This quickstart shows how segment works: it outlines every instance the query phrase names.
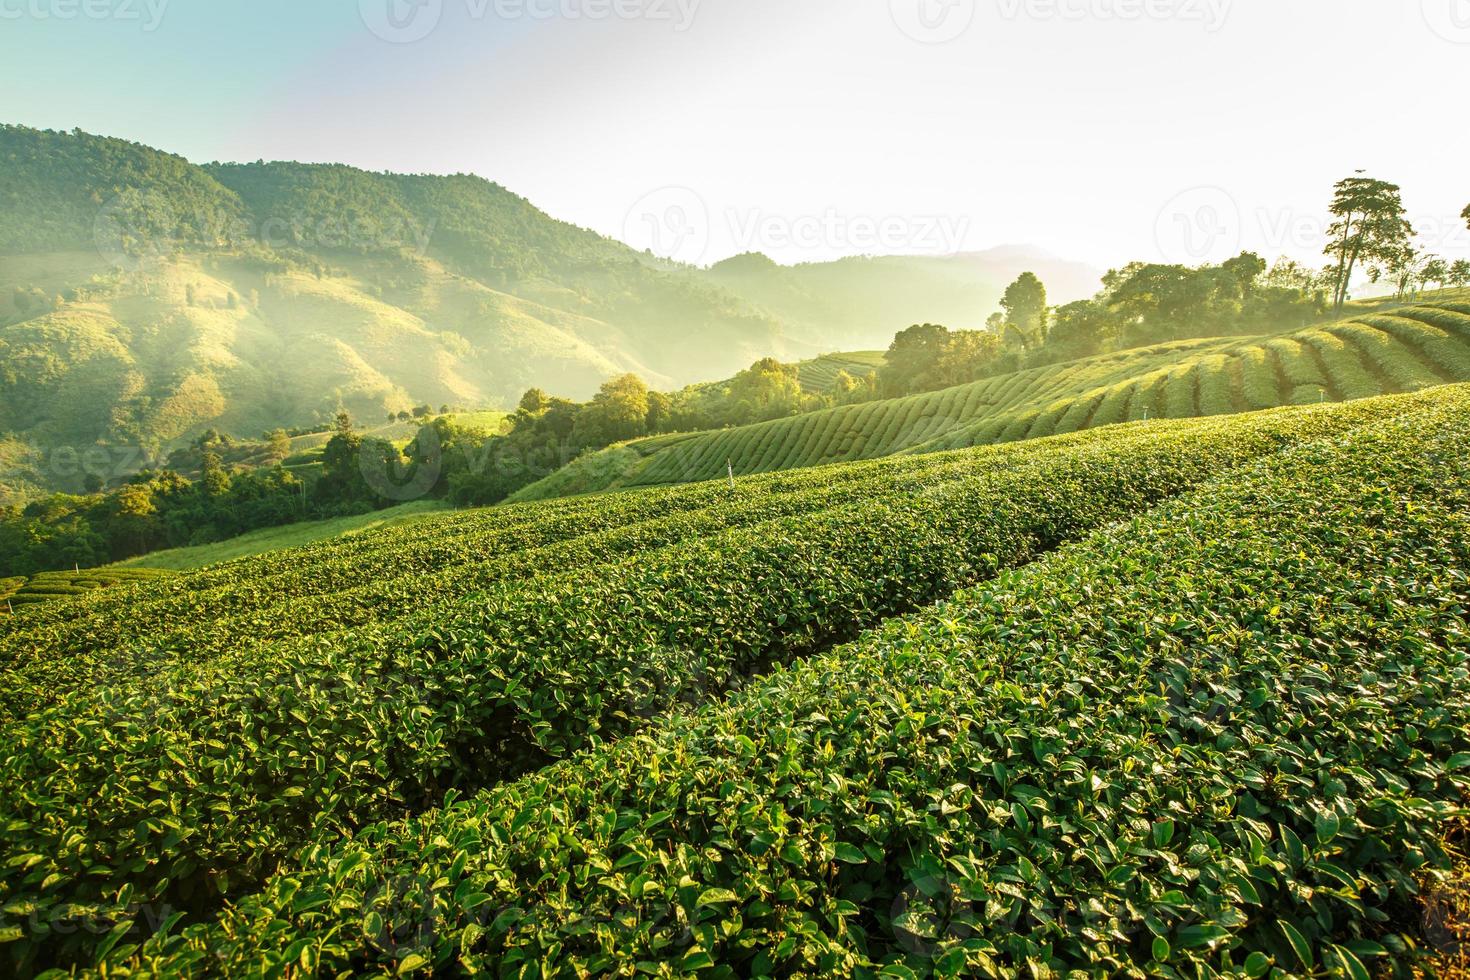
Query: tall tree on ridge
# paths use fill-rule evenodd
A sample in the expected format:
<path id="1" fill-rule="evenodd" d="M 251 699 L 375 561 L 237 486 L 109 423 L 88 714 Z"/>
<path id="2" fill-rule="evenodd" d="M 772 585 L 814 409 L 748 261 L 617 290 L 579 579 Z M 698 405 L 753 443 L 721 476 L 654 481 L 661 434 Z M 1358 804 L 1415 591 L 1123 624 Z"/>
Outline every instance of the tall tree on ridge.
<path id="1" fill-rule="evenodd" d="M 1037 345 L 1044 341 L 1047 310 L 1047 297 L 1045 287 L 1034 273 L 1028 271 L 1022 273 L 1005 291 L 1000 303 L 1006 317 L 1006 322 L 1019 330 L 1028 345 Z"/>
<path id="2" fill-rule="evenodd" d="M 1443 257 L 1435 255 L 1427 256 L 1419 272 L 1421 290 L 1431 283 L 1443 288 L 1449 277 L 1449 265 Z"/>
<path id="3" fill-rule="evenodd" d="M 1346 301 L 1348 288 L 1353 272 L 1360 262 L 1393 266 L 1402 259 L 1401 251 L 1414 233 L 1406 217 L 1399 186 L 1364 176 L 1358 170 L 1357 175 L 1343 179 L 1336 184 L 1330 210 L 1336 219 L 1328 228 L 1329 240 L 1323 251 L 1337 260 L 1333 308 L 1340 312 Z"/>

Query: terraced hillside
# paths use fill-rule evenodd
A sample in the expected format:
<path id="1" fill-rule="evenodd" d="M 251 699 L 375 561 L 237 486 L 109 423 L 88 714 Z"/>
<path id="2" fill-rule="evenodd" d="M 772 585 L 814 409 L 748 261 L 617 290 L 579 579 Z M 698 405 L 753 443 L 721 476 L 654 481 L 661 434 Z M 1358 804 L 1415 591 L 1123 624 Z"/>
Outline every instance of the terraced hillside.
<path id="1" fill-rule="evenodd" d="M 45 572 L 29 577 L 0 577 L 0 617 L 35 604 L 56 600 L 60 598 L 87 594 L 96 590 L 156 580 L 167 575 L 166 571 L 150 568 L 116 567 L 75 572 Z"/>
<path id="2" fill-rule="evenodd" d="M 860 378 L 880 368 L 886 359 L 883 351 L 857 351 L 829 354 L 799 363 L 799 377 L 803 390 L 816 393 L 827 393 L 833 390 L 839 373 L 844 371 L 855 378 Z"/>
<path id="3" fill-rule="evenodd" d="M 717 432 L 643 440 L 592 455 L 522 491 L 513 499 L 530 500 L 610 488 L 660 485 L 725 477 L 729 465 L 737 476 L 842 461 L 1028 439 L 1135 420 L 1223 415 L 1286 405 L 1348 400 L 1414 390 L 1448 382 L 1470 380 L 1470 302 L 1438 302 L 1361 314 L 1342 322 L 1271 336 L 1186 341 L 1127 351 L 997 377 L 946 390 L 850 406 Z"/>
<path id="4" fill-rule="evenodd" d="M 1470 783 L 1470 706 L 1465 687 L 1470 583 L 1470 386 L 1219 418 L 1116 426 L 1033 441 L 840 465 L 793 473 L 454 514 L 32 609 L 0 624 L 0 819 L 8 829 L 0 875 L 0 958 L 18 976 L 53 966 L 150 975 L 596 975 L 645 964 L 700 975 L 1059 973 L 1350 972 L 1403 964 L 1422 939 L 1403 911 L 1448 859 L 1439 841 Z"/>

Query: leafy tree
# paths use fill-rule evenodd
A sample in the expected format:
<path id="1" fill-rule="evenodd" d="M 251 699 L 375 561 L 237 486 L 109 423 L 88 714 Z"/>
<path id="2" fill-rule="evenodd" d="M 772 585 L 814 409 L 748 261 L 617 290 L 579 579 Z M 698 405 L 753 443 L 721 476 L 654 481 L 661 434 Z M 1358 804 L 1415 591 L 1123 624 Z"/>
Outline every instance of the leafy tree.
<path id="1" fill-rule="evenodd" d="M 1457 259 L 1448 270 L 1447 283 L 1454 288 L 1462 288 L 1470 285 L 1470 260 L 1464 259 Z"/>
<path id="2" fill-rule="evenodd" d="M 729 397 L 734 402 L 732 422 L 740 423 L 766 420 L 793 415 L 802 409 L 803 395 L 797 366 L 784 364 L 770 357 L 758 360 L 749 368 L 737 374 L 729 386 Z"/>
<path id="3" fill-rule="evenodd" d="M 1428 283 L 1433 283 L 1442 289 L 1449 278 L 1449 264 L 1443 257 L 1435 255 L 1426 256 L 1419 271 L 1421 288 L 1427 287 Z"/>
<path id="4" fill-rule="evenodd" d="M 1394 285 L 1396 298 L 1403 299 L 1413 290 L 1415 283 L 1419 279 L 1424 260 L 1421 252 L 1409 242 L 1403 242 L 1398 246 L 1384 253 L 1369 270 L 1370 280 L 1376 283 L 1381 279 L 1386 278 Z"/>
<path id="5" fill-rule="evenodd" d="M 112 502 L 113 507 L 112 522 L 117 528 L 120 535 L 132 539 L 136 544 L 136 550 L 140 553 L 146 552 L 158 532 L 157 510 L 151 489 L 146 483 L 132 483 L 124 486 L 117 491 Z"/>
<path id="6" fill-rule="evenodd" d="M 984 376 L 1002 355 L 1000 338 L 990 331 L 963 330 L 951 332 L 948 341 L 935 366 L 934 378 L 931 387 L 938 388 L 964 384 Z"/>
<path id="7" fill-rule="evenodd" d="M 1345 303 L 1353 272 L 1359 263 L 1374 263 L 1380 270 L 1403 263 L 1402 250 L 1413 234 L 1397 185 L 1363 176 L 1361 170 L 1336 184 L 1330 210 L 1336 219 L 1328 228 L 1329 241 L 1324 252 L 1336 260 L 1333 299 L 1334 309 L 1340 312 Z"/>
<path id="8" fill-rule="evenodd" d="M 1047 297 L 1045 287 L 1034 273 L 1028 271 L 1023 273 L 1007 287 L 1000 302 L 1007 324 L 1013 327 L 1023 346 L 1038 345 L 1044 340 L 1047 310 Z"/>
<path id="9" fill-rule="evenodd" d="M 896 396 L 919 390 L 925 379 L 932 378 L 949 341 L 949 330 L 940 325 L 926 323 L 913 325 L 898 333 L 888 349 L 880 377 L 885 391 Z"/>
<path id="10" fill-rule="evenodd" d="M 1104 305 L 1085 300 L 1067 304 L 1054 311 L 1047 342 L 1047 351 L 1053 361 L 1069 360 L 1098 354 L 1110 348 L 1117 339 L 1117 322 Z"/>
<path id="11" fill-rule="evenodd" d="M 550 399 L 546 392 L 539 388 L 531 388 L 524 393 L 519 402 L 518 409 L 523 412 L 536 413 L 544 411 L 549 405 Z"/>
<path id="12" fill-rule="evenodd" d="M 1208 308 L 1212 290 L 1210 282 L 1186 266 L 1149 264 L 1127 268 L 1126 275 L 1113 279 L 1107 301 L 1109 307 L 1120 315 L 1119 336 L 1124 347 L 1140 346 L 1176 339 L 1183 335 L 1194 318 L 1198 327 L 1197 316 Z"/>
<path id="13" fill-rule="evenodd" d="M 648 403 L 649 407 L 646 419 L 646 430 L 651 433 L 662 433 L 670 431 L 670 426 L 672 422 L 673 400 L 669 395 L 656 391 L 648 391 Z"/>
<path id="14" fill-rule="evenodd" d="M 596 396 L 575 418 L 575 432 L 579 444 L 586 446 L 604 446 L 634 438 L 646 434 L 649 406 L 647 385 L 634 374 L 625 374 L 604 382 Z"/>
<path id="15" fill-rule="evenodd" d="M 1304 294 L 1309 293 L 1318 288 L 1320 283 L 1320 275 L 1309 267 L 1283 256 L 1262 277 L 1260 284 L 1264 287 L 1289 290 L 1296 290 Z"/>
<path id="16" fill-rule="evenodd" d="M 230 488 L 230 478 L 224 467 L 220 456 L 212 451 L 207 451 L 203 454 L 200 485 L 208 497 L 215 498 L 224 496 Z"/>

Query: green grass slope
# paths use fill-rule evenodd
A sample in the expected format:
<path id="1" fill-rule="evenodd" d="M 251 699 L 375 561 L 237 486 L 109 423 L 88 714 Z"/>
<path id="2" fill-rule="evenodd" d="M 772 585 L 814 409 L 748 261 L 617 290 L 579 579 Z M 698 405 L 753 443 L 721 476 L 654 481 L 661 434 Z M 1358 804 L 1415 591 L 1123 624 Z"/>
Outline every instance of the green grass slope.
<path id="1" fill-rule="evenodd" d="M 1221 415 L 1288 405 L 1356 399 L 1470 379 L 1470 303 L 1443 301 L 1397 307 L 1382 306 L 1344 321 L 1278 335 L 1186 341 L 1126 351 L 1001 376 L 942 391 L 836 408 L 806 415 L 667 441 L 636 442 L 574 461 L 568 470 L 522 490 L 514 499 L 534 500 L 574 491 L 655 485 L 722 478 L 731 464 L 737 476 L 842 461 L 1026 439 L 1136 420 Z"/>
<path id="2" fill-rule="evenodd" d="M 409 524 L 446 511 L 446 505 L 436 501 L 418 501 L 366 514 L 315 521 L 309 521 L 255 531 L 217 543 L 157 551 L 100 569 L 99 574 L 108 574 L 125 569 L 188 571 L 259 555 L 360 533 L 367 530 Z"/>
<path id="3" fill-rule="evenodd" d="M 0 812 L 19 860 L 0 865 L 0 907 L 31 912 L 3 922 L 7 966 L 20 975 L 50 966 L 172 976 L 296 973 L 377 976 L 475 974 L 597 975 L 629 969 L 762 975 L 1049 973 L 1264 973 L 1308 963 L 1393 965 L 1419 940 L 1403 913 L 1421 879 L 1448 863 L 1438 840 L 1470 785 L 1465 699 L 1470 386 L 1444 386 L 1413 395 L 1098 429 L 1034 441 L 846 464 L 754 478 L 452 514 L 38 609 L 0 628 Z M 396 571 L 397 584 L 344 605 L 367 616 L 303 626 L 302 617 L 359 585 L 376 590 Z M 965 916 L 926 930 L 924 920 L 938 899 Z M 162 902 L 187 911 L 157 932 L 146 914 Z"/>

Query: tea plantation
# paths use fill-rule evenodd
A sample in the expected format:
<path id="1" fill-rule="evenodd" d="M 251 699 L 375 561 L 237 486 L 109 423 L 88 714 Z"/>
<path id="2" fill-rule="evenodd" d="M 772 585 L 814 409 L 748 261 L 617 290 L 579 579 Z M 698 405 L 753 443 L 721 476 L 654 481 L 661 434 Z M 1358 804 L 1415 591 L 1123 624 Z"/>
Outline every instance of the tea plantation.
<path id="1" fill-rule="evenodd" d="M 45 605 L 0 622 L 0 970 L 25 976 L 51 969 L 111 976 L 696 975 L 1407 975 L 1422 948 L 1416 898 L 1451 859 L 1447 843 L 1469 786 L 1470 386 L 1410 394 L 1211 418 L 1139 421 L 1044 438 L 680 486 L 444 515 Z M 1367 320 L 1320 331 L 1366 352 L 1390 333 Z"/>
<path id="2" fill-rule="evenodd" d="M 121 585 L 153 581 L 166 576 L 166 572 L 149 568 L 115 567 L 72 572 L 44 572 L 33 576 L 0 578 L 0 600 L 6 604 L 0 611 L 0 617 L 58 597 L 84 595 L 95 590 Z"/>
<path id="3" fill-rule="evenodd" d="M 656 437 L 595 454 L 521 491 L 515 499 L 532 500 L 608 488 L 647 486 L 719 478 L 731 467 L 739 474 L 1034 438 L 1132 420 L 1207 416 L 1406 392 L 1446 382 L 1470 381 L 1470 303 L 1439 302 L 1391 308 L 1389 312 L 1360 314 L 1343 322 L 1270 336 L 1182 341 L 1008 374 L 941 391 L 855 405 L 695 436 Z"/>

